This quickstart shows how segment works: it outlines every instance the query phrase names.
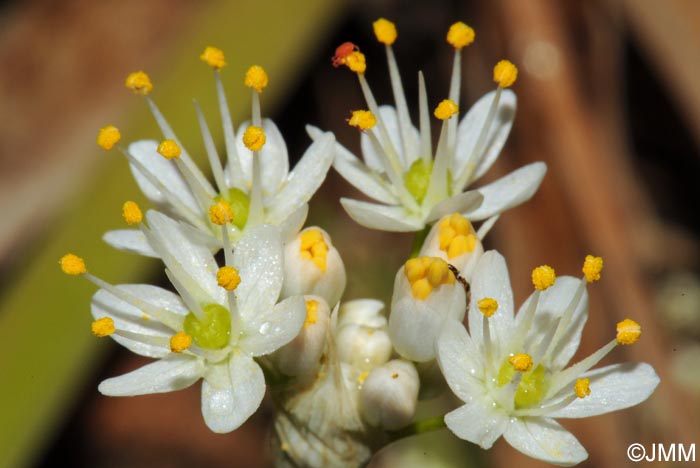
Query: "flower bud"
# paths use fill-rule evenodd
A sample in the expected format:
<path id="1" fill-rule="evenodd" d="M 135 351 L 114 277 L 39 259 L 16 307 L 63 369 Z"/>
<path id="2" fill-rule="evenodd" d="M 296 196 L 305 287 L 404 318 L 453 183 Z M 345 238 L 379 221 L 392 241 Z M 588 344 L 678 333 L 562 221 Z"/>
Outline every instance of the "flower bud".
<path id="1" fill-rule="evenodd" d="M 336 342 L 338 355 L 341 361 L 345 362 L 360 370 L 369 370 L 388 361 L 391 356 L 392 348 L 392 344 L 388 334 L 384 327 L 380 328 L 374 328 L 353 323 L 349 323 L 339 328 L 336 333 Z"/>
<path id="2" fill-rule="evenodd" d="M 311 294 L 323 297 L 331 307 L 338 303 L 346 286 L 346 275 L 343 262 L 338 252 L 333 246 L 329 235 L 323 230 L 317 227 L 310 227 L 303 230 L 291 241 L 284 247 L 284 280 L 282 292 L 282 297 Z"/>
<path id="3" fill-rule="evenodd" d="M 482 244 L 470 222 L 459 213 L 454 213 L 443 217 L 433 225 L 422 246 L 419 256 L 439 257 L 458 269 L 462 277 L 469 281 L 478 260 L 484 252 Z"/>
<path id="4" fill-rule="evenodd" d="M 324 350 L 327 333 L 330 322 L 330 308 L 324 299 L 318 296 L 305 295 L 307 312 L 306 319 L 298 335 L 293 340 L 276 351 L 271 357 L 281 372 L 287 375 L 299 377 L 303 379 L 315 376 L 320 364 L 321 357 Z"/>
<path id="5" fill-rule="evenodd" d="M 338 327 L 342 327 L 343 325 L 352 323 L 374 328 L 380 328 L 386 326 L 387 322 L 386 318 L 383 313 L 384 307 L 384 302 L 374 299 L 358 299 L 350 301 L 343 302 L 339 310 Z"/>
<path id="6" fill-rule="evenodd" d="M 415 412 L 419 387 L 419 379 L 418 374 L 412 363 L 402 360 L 393 360 L 372 370 L 364 381 L 359 396 L 360 411 L 364 419 L 372 426 L 378 426 L 388 430 L 398 429 L 409 423 L 413 417 Z"/>

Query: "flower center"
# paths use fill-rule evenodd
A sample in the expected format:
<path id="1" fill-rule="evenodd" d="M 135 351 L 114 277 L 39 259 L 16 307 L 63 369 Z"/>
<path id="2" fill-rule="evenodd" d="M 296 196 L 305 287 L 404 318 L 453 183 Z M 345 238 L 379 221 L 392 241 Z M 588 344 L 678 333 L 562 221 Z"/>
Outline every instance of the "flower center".
<path id="1" fill-rule="evenodd" d="M 429 185 L 432 172 L 432 162 L 426 162 L 424 159 L 420 158 L 414 161 L 409 169 L 404 175 L 404 183 L 408 191 L 418 203 L 422 202 L 427 192 Z"/>
<path id="2" fill-rule="evenodd" d="M 203 307 L 204 319 L 200 321 L 191 311 L 186 317 L 184 323 L 184 331 L 191 336 L 198 346 L 208 349 L 221 349 L 229 344 L 231 332 L 231 317 L 228 309 L 218 304 L 210 304 Z"/>
<path id="3" fill-rule="evenodd" d="M 455 213 L 444 218 L 439 224 L 439 248 L 446 253 L 447 257 L 451 259 L 466 253 L 472 253 L 476 245 L 477 239 L 470 222 L 459 213 Z"/>
<path id="4" fill-rule="evenodd" d="M 448 265 L 443 259 L 431 257 L 421 257 L 408 260 L 404 266 L 404 273 L 410 284 L 413 297 L 423 301 L 428 298 L 434 289 L 437 289 L 445 284 L 451 285 L 455 283 L 455 277 Z"/>
<path id="5" fill-rule="evenodd" d="M 233 214 L 232 224 L 241 229 L 245 227 L 249 214 L 250 200 L 246 193 L 237 188 L 230 188 L 225 196 L 224 195 L 220 195 L 215 198 L 215 202 L 218 202 L 223 199 L 228 203 Z"/>
<path id="6" fill-rule="evenodd" d="M 328 247 L 320 231 L 316 229 L 309 229 L 301 234 L 300 251 L 300 257 L 310 260 L 322 271 L 326 272 Z"/>
<path id="7" fill-rule="evenodd" d="M 540 402 L 545 396 L 549 387 L 549 381 L 546 368 L 540 364 L 536 368 L 523 372 L 521 380 L 514 395 L 515 409 L 519 409 L 531 407 Z M 499 387 L 506 385 L 510 382 L 518 371 L 509 357 L 504 360 L 499 371 L 497 379 L 497 383 Z"/>

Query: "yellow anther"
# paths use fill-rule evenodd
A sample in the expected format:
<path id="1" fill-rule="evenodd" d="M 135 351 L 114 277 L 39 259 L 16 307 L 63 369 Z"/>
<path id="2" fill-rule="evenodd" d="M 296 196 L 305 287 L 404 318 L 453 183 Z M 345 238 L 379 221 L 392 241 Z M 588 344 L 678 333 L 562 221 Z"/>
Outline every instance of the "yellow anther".
<path id="1" fill-rule="evenodd" d="M 423 300 L 427 298 L 433 290 L 444 284 L 454 284 L 456 280 L 454 275 L 450 270 L 448 265 L 442 258 L 426 257 L 422 257 L 408 260 L 404 266 L 404 273 L 410 284 L 413 296 L 418 299 Z"/>
<path id="2" fill-rule="evenodd" d="M 454 214 L 444 217 L 439 224 L 438 236 L 439 248 L 446 253 L 449 259 L 468 253 L 473 252 L 476 246 L 477 238 L 474 234 L 471 224 L 466 218 L 459 213 Z"/>
<path id="3" fill-rule="evenodd" d="M 464 235 L 468 234 L 472 232 L 472 227 L 470 222 L 463 216 L 459 213 L 454 213 L 448 217 L 449 223 L 455 230 L 458 233 Z"/>
<path id="4" fill-rule="evenodd" d="M 433 288 L 426 277 L 417 280 L 411 283 L 411 289 L 413 297 L 420 300 L 425 300 L 432 292 Z"/>
<path id="5" fill-rule="evenodd" d="M 350 119 L 348 119 L 348 124 L 353 127 L 359 128 L 361 130 L 365 130 L 370 129 L 374 127 L 376 123 L 376 119 L 374 115 L 371 111 L 367 110 L 357 110 L 352 112 L 352 115 Z"/>
<path id="6" fill-rule="evenodd" d="M 618 344 L 627 345 L 631 345 L 638 341 L 641 335 L 641 326 L 636 322 L 630 319 L 625 319 L 617 324 L 617 334 L 616 338 Z"/>
<path id="7" fill-rule="evenodd" d="M 169 160 L 177 158 L 181 155 L 181 149 L 175 141 L 170 139 L 166 139 L 159 144 L 157 148 L 157 152 L 162 156 Z"/>
<path id="8" fill-rule="evenodd" d="M 498 84 L 500 88 L 507 88 L 513 85 L 517 79 L 518 71 L 517 67 L 514 64 L 507 60 L 500 60 L 494 68 L 493 77 L 494 81 Z"/>
<path id="9" fill-rule="evenodd" d="M 249 126 L 245 131 L 243 137 L 243 143 L 249 150 L 254 151 L 260 151 L 266 142 L 266 137 L 264 131 L 262 127 L 253 126 Z"/>
<path id="10" fill-rule="evenodd" d="M 221 49 L 211 46 L 207 46 L 204 50 L 200 57 L 201 60 L 206 63 L 213 68 L 218 71 L 226 65 L 224 53 Z"/>
<path id="11" fill-rule="evenodd" d="M 78 275 L 85 274 L 87 271 L 86 266 L 84 260 L 76 255 L 70 253 L 63 256 L 59 261 L 59 263 L 63 272 L 70 275 Z"/>
<path id="12" fill-rule="evenodd" d="M 484 298 L 479 300 L 477 304 L 479 309 L 483 315 L 487 317 L 491 317 L 497 310 L 499 306 L 498 302 L 492 298 Z"/>
<path id="13" fill-rule="evenodd" d="M 223 199 L 221 199 L 214 204 L 209 208 L 209 213 L 210 219 L 213 223 L 221 226 L 233 221 L 234 214 L 229 203 Z"/>
<path id="14" fill-rule="evenodd" d="M 218 285 L 227 290 L 227 291 L 231 291 L 235 290 L 241 281 L 238 270 L 236 268 L 229 266 L 222 266 L 217 272 L 216 278 Z"/>
<path id="15" fill-rule="evenodd" d="M 590 385 L 590 380 L 587 378 L 582 378 L 576 380 L 574 387 L 574 392 L 578 398 L 584 398 L 591 394 Z"/>
<path id="16" fill-rule="evenodd" d="M 458 113 L 459 109 L 458 105 L 453 101 L 449 99 L 445 99 L 439 103 L 434 112 L 435 117 L 441 120 L 445 120 Z"/>
<path id="17" fill-rule="evenodd" d="M 358 384 L 362 385 L 368 376 L 369 375 L 369 371 L 364 371 L 358 376 L 357 380 Z"/>
<path id="18" fill-rule="evenodd" d="M 321 232 L 316 229 L 310 229 L 300 234 L 300 256 L 305 259 L 311 260 L 322 272 L 326 272 L 328 247 Z"/>
<path id="19" fill-rule="evenodd" d="M 122 215 L 127 224 L 131 226 L 137 224 L 141 223 L 143 218 L 142 212 L 139 207 L 138 204 L 132 201 L 128 201 L 123 204 L 122 211 Z"/>
<path id="20" fill-rule="evenodd" d="M 466 253 L 470 253 L 474 251 L 476 244 L 477 239 L 475 235 L 471 234 L 465 235 L 457 235 L 450 243 L 448 248 L 446 252 L 449 259 L 457 257 Z"/>
<path id="21" fill-rule="evenodd" d="M 461 49 L 473 42 L 475 38 L 475 34 L 474 30 L 463 22 L 456 22 L 449 28 L 446 39 L 448 43 L 456 49 Z"/>
<path id="22" fill-rule="evenodd" d="M 532 270 L 532 281 L 535 288 L 539 290 L 545 290 L 550 287 L 554 284 L 556 280 L 556 276 L 555 272 L 553 268 L 547 265 L 543 265 L 536 268 Z"/>
<path id="23" fill-rule="evenodd" d="M 406 277 L 410 283 L 412 283 L 424 277 L 426 269 L 421 258 L 414 258 L 407 261 L 404 266 L 404 270 Z"/>
<path id="24" fill-rule="evenodd" d="M 358 51 L 352 51 L 345 59 L 345 65 L 347 65 L 350 70 L 356 73 L 364 74 L 366 70 L 366 59 L 364 54 Z"/>
<path id="25" fill-rule="evenodd" d="M 383 18 L 380 18 L 373 23 L 373 27 L 375 35 L 378 41 L 387 45 L 392 45 L 395 41 L 397 37 L 397 32 L 395 24 L 392 22 Z"/>
<path id="26" fill-rule="evenodd" d="M 531 356 L 523 353 L 519 353 L 514 355 L 509 358 L 509 363 L 518 371 L 522 372 L 526 372 L 530 370 L 533 364 Z"/>
<path id="27" fill-rule="evenodd" d="M 601 276 L 600 273 L 603 268 L 604 263 L 602 257 L 596 257 L 591 255 L 587 255 L 584 262 L 582 270 L 586 278 L 589 283 L 599 280 Z"/>
<path id="28" fill-rule="evenodd" d="M 107 150 L 111 149 L 120 141 L 121 137 L 121 133 L 116 127 L 112 125 L 108 125 L 100 129 L 97 138 L 97 143 L 102 149 Z"/>
<path id="29" fill-rule="evenodd" d="M 115 327 L 113 319 L 110 317 L 103 317 L 92 322 L 91 327 L 92 334 L 98 337 L 105 337 L 110 335 L 115 332 Z"/>
<path id="30" fill-rule="evenodd" d="M 447 263 L 443 261 L 439 262 L 435 261 L 429 266 L 428 271 L 426 277 L 433 288 L 437 287 L 443 283 L 443 278 L 445 278 L 450 271 Z"/>
<path id="31" fill-rule="evenodd" d="M 257 65 L 253 65 L 246 71 L 244 82 L 246 86 L 255 89 L 259 93 L 268 86 L 269 80 L 268 75 L 262 67 Z"/>
<path id="32" fill-rule="evenodd" d="M 132 90 L 137 94 L 146 95 L 150 93 L 153 88 L 153 86 L 149 77 L 145 72 L 141 71 L 137 71 L 132 73 L 128 75 L 125 81 L 126 87 Z"/>
<path id="33" fill-rule="evenodd" d="M 308 327 L 317 323 L 318 313 L 318 301 L 314 300 L 306 300 L 306 318 L 304 323 L 304 327 Z"/>
<path id="34" fill-rule="evenodd" d="M 172 352 L 176 353 L 180 353 L 184 351 L 190 347 L 193 340 L 191 336 L 181 331 L 174 335 L 170 339 L 170 347 Z"/>

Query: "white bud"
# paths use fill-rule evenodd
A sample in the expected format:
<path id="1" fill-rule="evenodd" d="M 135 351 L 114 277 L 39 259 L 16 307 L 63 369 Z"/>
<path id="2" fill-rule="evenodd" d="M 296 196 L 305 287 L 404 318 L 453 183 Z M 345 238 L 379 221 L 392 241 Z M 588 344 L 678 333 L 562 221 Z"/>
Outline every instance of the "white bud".
<path id="1" fill-rule="evenodd" d="M 339 312 L 338 326 L 342 326 L 349 323 L 353 323 L 374 328 L 380 328 L 386 326 L 387 323 L 386 318 L 383 314 L 384 306 L 384 302 L 374 299 L 357 299 L 351 301 L 343 302 L 340 307 Z"/>
<path id="2" fill-rule="evenodd" d="M 374 328 L 351 323 L 339 327 L 336 333 L 336 342 L 338 355 L 340 360 L 349 364 L 358 369 L 365 370 L 369 370 L 388 361 L 391 355 L 392 349 L 392 344 L 388 334 L 384 328 Z"/>
<path id="3" fill-rule="evenodd" d="M 293 340 L 275 352 L 271 358 L 277 365 L 281 372 L 287 375 L 300 377 L 304 380 L 315 376 L 319 368 L 322 354 L 324 350 L 327 334 L 330 322 L 330 308 L 323 298 L 317 296 L 305 295 L 307 311 L 306 320 L 299 333 Z"/>
<path id="4" fill-rule="evenodd" d="M 458 269 L 462 277 L 469 281 L 479 259 L 484 252 L 483 246 L 472 226 L 465 218 L 458 214 L 454 214 L 444 216 L 434 224 L 424 242 L 420 252 L 419 256 L 437 257 L 441 258 Z M 441 249 L 441 231 L 450 224 L 451 217 L 458 217 L 462 219 L 462 231 L 466 225 L 467 231 L 460 233 L 467 235 L 473 243 L 473 250 L 454 255 L 464 250 L 455 245 L 456 248 L 450 249 L 449 245 L 444 245 Z"/>
<path id="5" fill-rule="evenodd" d="M 398 429 L 409 423 L 415 414 L 418 392 L 420 384 L 418 374 L 412 363 L 401 360 L 393 360 L 372 370 L 364 381 L 360 393 L 360 410 L 363 417 L 370 425 L 381 427 L 388 430 Z"/>
<path id="6" fill-rule="evenodd" d="M 323 297 L 330 306 L 337 304 L 345 288 L 346 282 L 346 275 L 344 265 L 337 250 L 333 246 L 329 235 L 323 230 L 317 227 L 310 227 L 303 230 L 284 247 L 284 280 L 281 297 L 288 297 L 296 295 L 317 295 Z"/>

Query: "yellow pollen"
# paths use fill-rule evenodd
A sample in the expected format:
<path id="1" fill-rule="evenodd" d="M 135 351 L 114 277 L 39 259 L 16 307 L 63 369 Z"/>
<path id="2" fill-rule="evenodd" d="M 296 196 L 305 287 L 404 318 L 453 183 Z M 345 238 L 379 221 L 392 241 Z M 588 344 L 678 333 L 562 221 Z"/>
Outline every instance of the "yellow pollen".
<path id="1" fill-rule="evenodd" d="M 254 151 L 260 151 L 266 142 L 266 137 L 263 128 L 255 126 L 249 126 L 245 131 L 243 137 L 243 143 L 249 150 Z"/>
<path id="2" fill-rule="evenodd" d="M 91 330 L 94 335 L 101 338 L 111 335 L 115 332 L 114 320 L 110 317 L 103 317 L 92 322 L 91 326 Z"/>
<path id="3" fill-rule="evenodd" d="M 300 256 L 305 259 L 310 260 L 323 272 L 326 272 L 328 247 L 321 232 L 316 229 L 310 229 L 300 234 Z"/>
<path id="4" fill-rule="evenodd" d="M 388 45 L 392 45 L 395 41 L 397 37 L 397 32 L 395 24 L 392 22 L 383 18 L 380 18 L 373 23 L 373 27 L 375 35 L 378 41 L 384 44 Z"/>
<path id="5" fill-rule="evenodd" d="M 128 225 L 134 225 L 142 222 L 143 216 L 141 211 L 139 207 L 134 201 L 128 201 L 123 204 L 122 211 L 122 215 Z"/>
<path id="6" fill-rule="evenodd" d="M 590 380 L 587 378 L 582 378 L 576 380 L 574 387 L 574 392 L 578 398 L 584 398 L 591 394 L 590 385 Z"/>
<path id="7" fill-rule="evenodd" d="M 517 79 L 518 71 L 517 67 L 514 64 L 507 60 L 500 60 L 494 68 L 493 77 L 494 81 L 498 84 L 500 88 L 507 88 L 513 85 Z"/>
<path id="8" fill-rule="evenodd" d="M 233 221 L 234 214 L 229 203 L 222 199 L 219 200 L 219 201 L 211 206 L 209 210 L 209 214 L 210 218 L 213 223 L 221 226 Z"/>
<path id="9" fill-rule="evenodd" d="M 137 71 L 132 73 L 128 75 L 125 81 L 125 86 L 133 91 L 137 94 L 146 95 L 150 93 L 153 88 L 153 86 L 149 77 L 145 72 L 141 71 Z"/>
<path id="10" fill-rule="evenodd" d="M 216 278 L 218 285 L 227 290 L 227 291 L 231 291 L 235 290 L 241 281 L 238 270 L 236 268 L 229 266 L 222 266 L 217 272 Z"/>
<path id="11" fill-rule="evenodd" d="M 404 268 L 404 273 L 410 284 L 413 296 L 420 300 L 424 300 L 429 297 L 433 290 L 438 288 L 444 284 L 455 284 L 455 276 L 450 270 L 448 264 L 443 259 L 434 257 L 421 257 L 406 261 Z"/>
<path id="12" fill-rule="evenodd" d="M 454 258 L 463 254 L 473 252 L 478 238 L 474 235 L 471 223 L 459 213 L 455 213 L 445 217 L 440 221 L 438 229 L 438 236 L 439 248 L 447 254 L 448 259 Z"/>
<path id="13" fill-rule="evenodd" d="M 176 353 L 180 353 L 187 349 L 191 346 L 193 340 L 191 336 L 181 331 L 174 335 L 170 339 L 170 347 L 172 352 Z"/>
<path id="14" fill-rule="evenodd" d="M 441 120 L 445 120 L 458 113 L 459 109 L 458 105 L 453 101 L 449 99 L 445 99 L 437 106 L 434 112 L 435 117 Z"/>
<path id="15" fill-rule="evenodd" d="M 304 324 L 304 328 L 308 327 L 317 323 L 318 309 L 318 301 L 314 300 L 306 300 L 306 318 Z"/>
<path id="16" fill-rule="evenodd" d="M 370 129 L 374 127 L 376 123 L 376 119 L 373 113 L 368 110 L 357 110 L 352 112 L 352 117 L 348 120 L 348 124 L 353 127 L 359 128 L 361 130 L 365 130 Z"/>
<path id="17" fill-rule="evenodd" d="M 220 70 L 226 65 L 224 53 L 221 49 L 211 46 L 207 46 L 204 50 L 200 56 L 201 60 L 216 70 Z"/>
<path id="18" fill-rule="evenodd" d="M 532 281 L 535 288 L 539 290 L 545 290 L 554 284 L 556 280 L 556 276 L 555 272 L 553 268 L 547 265 L 543 265 L 536 268 L 532 270 Z"/>
<path id="19" fill-rule="evenodd" d="M 102 149 L 107 150 L 111 149 L 118 143 L 121 138 L 121 133 L 116 127 L 112 125 L 108 125 L 100 129 L 97 138 L 97 143 Z"/>
<path id="20" fill-rule="evenodd" d="M 358 51 L 352 51 L 345 59 L 345 65 L 352 71 L 360 74 L 364 74 L 366 70 L 366 59 L 364 54 Z"/>
<path id="21" fill-rule="evenodd" d="M 157 152 L 162 156 L 169 160 L 174 158 L 178 158 L 181 154 L 181 149 L 177 143 L 174 140 L 166 139 L 159 144 L 157 148 Z"/>
<path id="22" fill-rule="evenodd" d="M 477 304 L 479 309 L 483 315 L 487 317 L 491 317 L 497 310 L 499 306 L 498 302 L 492 298 L 484 298 L 479 300 Z"/>
<path id="23" fill-rule="evenodd" d="M 268 86 L 269 80 L 268 75 L 262 67 L 257 65 L 253 65 L 246 71 L 244 82 L 246 86 L 255 89 L 259 93 Z"/>
<path id="24" fill-rule="evenodd" d="M 456 49 L 461 49 L 472 43 L 475 38 L 475 34 L 474 30 L 463 22 L 456 22 L 449 28 L 446 39 L 448 43 Z"/>
<path id="25" fill-rule="evenodd" d="M 63 256 L 59 261 L 59 263 L 63 272 L 69 275 L 78 275 L 85 274 L 87 271 L 86 266 L 84 260 L 76 255 L 70 253 Z"/>
<path id="26" fill-rule="evenodd" d="M 617 334 L 616 338 L 618 344 L 627 345 L 633 344 L 637 342 L 641 335 L 641 326 L 636 322 L 630 319 L 625 319 L 617 324 Z"/>
<path id="27" fill-rule="evenodd" d="M 530 370 L 533 365 L 531 356 L 527 354 L 519 353 L 514 355 L 509 358 L 509 363 L 518 371 L 522 372 L 526 372 Z"/>
<path id="28" fill-rule="evenodd" d="M 359 376 L 357 380 L 358 384 L 362 385 L 368 376 L 369 375 L 369 371 L 363 371 Z"/>
<path id="29" fill-rule="evenodd" d="M 589 283 L 599 280 L 601 276 L 600 273 L 604 265 L 602 257 L 596 257 L 591 255 L 587 255 L 584 262 L 582 270 L 586 278 Z"/>

